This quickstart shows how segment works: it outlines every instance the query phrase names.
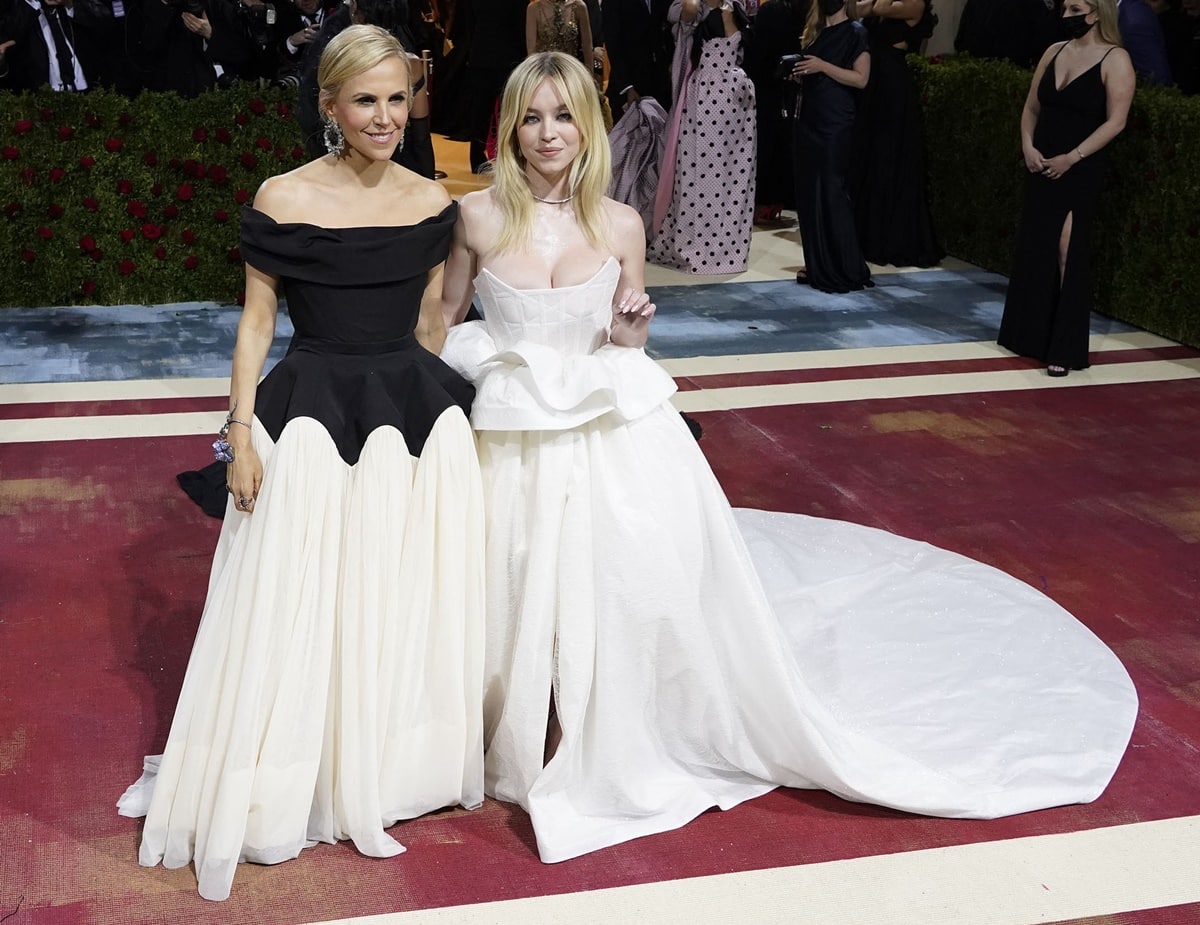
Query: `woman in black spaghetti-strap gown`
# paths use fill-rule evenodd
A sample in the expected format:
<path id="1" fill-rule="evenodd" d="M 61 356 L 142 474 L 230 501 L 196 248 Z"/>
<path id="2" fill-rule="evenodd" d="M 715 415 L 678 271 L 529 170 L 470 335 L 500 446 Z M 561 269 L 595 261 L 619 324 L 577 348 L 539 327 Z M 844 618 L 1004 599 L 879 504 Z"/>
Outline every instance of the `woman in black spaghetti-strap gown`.
<path id="1" fill-rule="evenodd" d="M 1097 206 L 1104 177 L 1107 143 L 1123 128 L 1134 88 L 1134 74 L 1127 53 L 1119 46 L 1113 0 L 1069 0 L 1064 10 L 1065 27 L 1079 33 L 1078 37 L 1050 46 L 1036 70 L 1022 116 L 1022 142 L 1026 166 L 1030 170 L 1023 213 L 998 342 L 1015 353 L 1044 361 L 1052 377 L 1088 367 L 1088 330 L 1091 302 L 1089 227 Z"/>

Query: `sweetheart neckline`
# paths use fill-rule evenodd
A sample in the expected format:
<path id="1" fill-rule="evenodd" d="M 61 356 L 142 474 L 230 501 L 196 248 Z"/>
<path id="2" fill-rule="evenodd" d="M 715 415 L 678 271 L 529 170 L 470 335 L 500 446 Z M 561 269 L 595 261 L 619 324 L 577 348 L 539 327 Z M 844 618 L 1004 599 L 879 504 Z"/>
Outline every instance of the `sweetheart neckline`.
<path id="1" fill-rule="evenodd" d="M 489 277 L 510 291 L 521 293 L 559 292 L 577 290 L 592 284 L 610 264 L 617 262 L 615 257 L 609 256 L 591 276 L 581 283 L 564 286 L 539 287 L 531 288 L 521 288 L 511 285 L 488 268 L 481 268 L 478 274 L 480 276 L 486 273 Z"/>

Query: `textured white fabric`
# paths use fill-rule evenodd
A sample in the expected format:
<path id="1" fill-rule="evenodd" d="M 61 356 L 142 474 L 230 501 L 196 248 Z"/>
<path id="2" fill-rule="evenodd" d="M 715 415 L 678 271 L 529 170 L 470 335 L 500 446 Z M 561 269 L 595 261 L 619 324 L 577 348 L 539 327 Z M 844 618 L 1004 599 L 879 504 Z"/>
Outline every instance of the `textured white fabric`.
<path id="1" fill-rule="evenodd" d="M 1095 799 L 1107 784 L 1126 746 L 1137 710 L 1136 692 L 1119 661 L 1087 628 L 1042 594 L 1002 572 L 943 550 L 863 526 L 796 515 L 731 509 L 692 436 L 668 403 L 636 417 L 614 400 L 610 410 L 569 429 L 483 430 L 478 434 L 487 514 L 486 788 L 491 795 L 522 804 L 531 815 L 542 860 L 558 861 L 629 839 L 677 827 L 711 806 L 726 808 L 782 785 L 826 789 L 845 798 L 931 815 L 986 818 Z M 541 371 L 516 364 L 541 361 L 541 353 L 505 351 L 503 343 L 534 335 L 542 346 L 601 344 L 613 293 L 612 274 L 601 274 L 581 286 L 521 295 L 480 276 L 486 329 L 497 343 L 489 350 L 478 342 L 484 329 L 452 330 L 444 358 L 478 384 L 472 422 L 504 419 L 511 393 L 493 388 L 490 379 L 535 381 Z M 551 761 L 542 767 L 551 690 L 564 737 Z M 625 350 L 635 381 L 652 381 L 654 363 L 640 351 Z M 467 337 L 487 363 L 465 363 Z"/>
<path id="2" fill-rule="evenodd" d="M 355 466 L 346 465 L 323 427 L 308 417 L 289 421 L 275 446 L 257 421 L 252 432 L 265 472 L 253 515 L 228 507 L 214 559 L 207 600 L 164 754 L 146 759 L 146 772 L 117 803 L 122 815 L 146 816 L 139 863 L 180 867 L 194 861 L 202 897 L 226 899 L 238 861 L 275 863 L 295 857 L 306 845 L 349 838 L 364 855 L 387 857 L 406 850 L 383 829 L 401 820 L 456 803 L 471 807 L 483 800 L 481 685 L 483 650 L 483 523 L 481 486 L 470 428 L 460 409 L 452 407 L 438 418 L 419 460 L 411 457 L 401 433 L 388 426 L 371 433 Z"/>

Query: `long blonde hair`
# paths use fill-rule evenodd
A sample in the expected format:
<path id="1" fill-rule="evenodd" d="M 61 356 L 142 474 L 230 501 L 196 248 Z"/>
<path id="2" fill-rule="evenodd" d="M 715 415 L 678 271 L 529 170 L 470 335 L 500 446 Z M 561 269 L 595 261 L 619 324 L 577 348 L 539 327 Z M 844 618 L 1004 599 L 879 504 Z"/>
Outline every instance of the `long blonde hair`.
<path id="1" fill-rule="evenodd" d="M 611 175 L 611 154 L 594 81 L 581 62 L 561 52 L 542 52 L 526 58 L 511 74 L 504 89 L 498 123 L 498 152 L 494 176 L 493 193 L 505 218 L 503 229 L 497 242 L 497 249 L 504 250 L 521 246 L 529 240 L 533 224 L 535 201 L 525 174 L 526 161 L 521 152 L 517 131 L 534 94 L 543 81 L 549 81 L 563 100 L 580 134 L 580 152 L 570 166 L 568 179 L 576 218 L 585 237 L 592 246 L 601 247 L 607 242 L 604 202 Z"/>
<path id="2" fill-rule="evenodd" d="M 1122 43 L 1118 23 L 1117 5 L 1116 0 L 1084 0 L 1089 6 L 1100 15 L 1096 26 L 1100 39 L 1107 44 L 1122 47 Z"/>
<path id="3" fill-rule="evenodd" d="M 826 27 L 826 16 L 820 9 L 819 0 L 811 0 L 809 9 L 801 39 L 802 48 L 806 48 L 811 45 Z M 855 0 L 846 0 L 844 8 L 848 18 L 852 20 L 857 20 L 857 6 Z"/>
<path id="4" fill-rule="evenodd" d="M 403 61 L 411 84 L 411 73 L 407 56 L 400 42 L 391 34 L 378 26 L 368 25 L 351 25 L 334 36 L 322 52 L 318 67 L 319 107 L 323 115 L 345 83 L 365 73 L 388 58 L 397 57 Z"/>

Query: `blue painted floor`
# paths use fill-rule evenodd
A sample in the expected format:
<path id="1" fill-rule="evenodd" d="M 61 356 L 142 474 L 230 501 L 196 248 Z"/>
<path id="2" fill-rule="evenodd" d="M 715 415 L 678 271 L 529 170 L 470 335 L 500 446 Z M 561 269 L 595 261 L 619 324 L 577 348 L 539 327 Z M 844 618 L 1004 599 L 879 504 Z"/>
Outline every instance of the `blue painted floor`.
<path id="1" fill-rule="evenodd" d="M 658 307 L 648 351 L 658 358 L 804 351 L 856 347 L 912 345 L 994 340 L 998 329 L 1006 284 L 1005 277 L 979 270 L 935 270 L 875 275 L 876 288 L 836 296 L 784 281 L 656 287 L 650 291 Z M 57 382 L 228 376 L 240 308 L 209 303 L 182 303 L 173 305 L 10 309 L 0 310 L 0 383 Z M 282 311 L 268 366 L 282 356 L 293 329 Z M 1133 330 L 1130 325 L 1093 315 L 1092 333 Z"/>

